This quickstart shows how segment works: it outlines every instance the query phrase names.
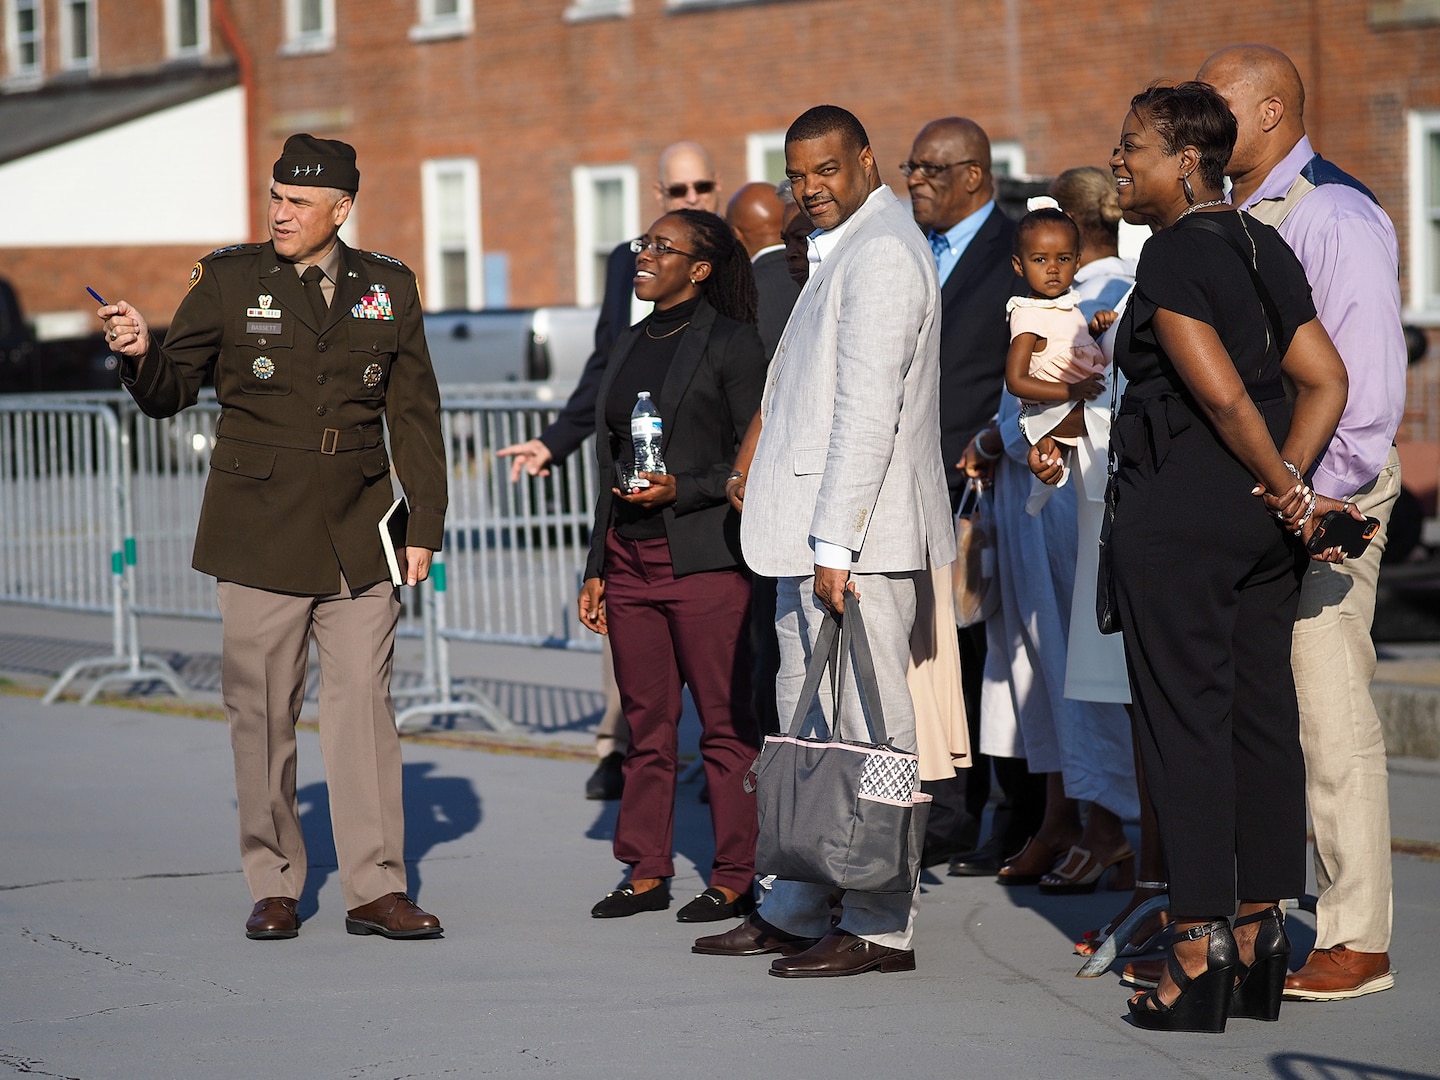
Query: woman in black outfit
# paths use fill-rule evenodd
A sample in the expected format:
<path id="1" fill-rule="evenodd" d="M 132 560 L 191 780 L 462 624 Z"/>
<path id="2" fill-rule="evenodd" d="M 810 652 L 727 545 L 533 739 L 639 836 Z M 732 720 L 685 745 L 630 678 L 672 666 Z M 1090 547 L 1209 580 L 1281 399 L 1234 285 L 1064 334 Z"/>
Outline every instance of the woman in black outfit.
<path id="1" fill-rule="evenodd" d="M 600 490 L 578 615 L 585 626 L 610 637 L 617 683 L 631 736 L 614 845 L 615 857 L 630 867 L 629 881 L 596 904 L 591 915 L 606 919 L 669 908 L 681 685 L 689 687 L 703 728 L 700 749 L 705 766 L 716 851 L 708 888 L 676 914 L 682 922 L 743 918 L 751 909 L 756 825 L 754 797 L 743 790 L 743 776 L 755 758 L 758 738 L 750 701 L 747 617 L 751 586 L 742 571 L 737 515 L 726 500 L 725 487 L 740 440 L 761 399 L 767 363 L 756 327 L 756 292 L 748 254 L 721 219 L 707 211 L 681 210 L 663 216 L 636 242 L 635 295 L 656 304 L 652 314 L 617 339 L 600 387 L 596 419 Z M 662 451 L 667 473 L 642 473 L 650 487 L 628 495 L 615 488 L 616 465 L 634 464 L 630 418 L 640 391 L 649 391 L 662 420 Z"/>
<path id="2" fill-rule="evenodd" d="M 1111 163 L 1121 206 L 1157 229 L 1143 251 L 1117 342 L 1116 360 L 1130 381 L 1114 429 L 1116 508 L 1110 547 L 1142 752 L 1169 870 L 1176 943 L 1158 988 L 1129 1002 L 1135 1023 L 1150 1028 L 1223 1031 L 1228 1014 L 1276 1019 L 1289 952 L 1278 902 L 1304 889 L 1304 770 L 1289 652 L 1307 539 L 1331 502 L 1315 495 L 1302 478 L 1332 435 L 1348 394 L 1344 366 L 1317 318 L 1300 263 L 1274 230 L 1225 205 L 1221 182 L 1236 136 L 1236 123 L 1223 98 L 1203 83 L 1149 89 L 1135 97 Z M 1282 372 L 1295 386 L 1293 404 L 1287 401 Z M 1240 899 L 1234 933 L 1227 921 Z"/>

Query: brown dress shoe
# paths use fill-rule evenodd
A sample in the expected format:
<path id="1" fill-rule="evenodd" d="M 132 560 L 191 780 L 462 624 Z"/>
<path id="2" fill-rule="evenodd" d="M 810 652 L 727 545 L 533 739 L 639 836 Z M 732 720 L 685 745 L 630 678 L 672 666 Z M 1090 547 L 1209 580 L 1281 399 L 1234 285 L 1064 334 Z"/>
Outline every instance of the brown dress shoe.
<path id="1" fill-rule="evenodd" d="M 914 951 L 896 949 L 878 945 L 845 931 L 836 928 L 805 952 L 772 961 L 769 974 L 785 978 L 812 978 L 850 976 L 873 970 L 884 972 L 913 971 L 916 966 Z"/>
<path id="2" fill-rule="evenodd" d="M 295 938 L 300 924 L 298 914 L 298 900 L 287 897 L 268 897 L 255 902 L 245 926 L 246 937 L 255 940 Z"/>
<path id="3" fill-rule="evenodd" d="M 1342 944 L 1331 948 L 1312 950 L 1305 964 L 1286 978 L 1283 993 L 1284 999 L 1320 1001 L 1348 999 L 1385 990 L 1394 987 L 1394 976 L 1387 953 L 1368 953 L 1351 950 Z"/>
<path id="4" fill-rule="evenodd" d="M 1121 981 L 1131 986 L 1143 989 L 1154 989 L 1158 987 L 1160 978 L 1166 967 L 1166 959 L 1138 960 L 1125 964 L 1122 972 Z"/>
<path id="5" fill-rule="evenodd" d="M 435 937 L 443 932 L 438 918 L 420 909 L 409 897 L 402 893 L 391 893 L 360 907 L 347 912 L 346 927 L 348 933 L 357 935 L 376 934 L 395 939 Z"/>
<path id="6" fill-rule="evenodd" d="M 815 945 L 818 939 L 801 937 L 787 933 L 768 923 L 756 913 L 752 912 L 745 921 L 725 933 L 698 938 L 692 946 L 692 953 L 732 956 L 751 956 L 775 952 L 787 956 L 806 950 Z"/>

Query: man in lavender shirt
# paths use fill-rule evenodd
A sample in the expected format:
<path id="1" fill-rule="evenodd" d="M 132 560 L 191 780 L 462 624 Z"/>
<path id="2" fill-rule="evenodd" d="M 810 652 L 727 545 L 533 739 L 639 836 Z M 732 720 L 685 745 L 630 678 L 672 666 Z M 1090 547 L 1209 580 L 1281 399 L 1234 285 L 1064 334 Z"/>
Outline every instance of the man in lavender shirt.
<path id="1" fill-rule="evenodd" d="M 1407 358 L 1401 321 L 1397 239 L 1392 222 L 1363 185 L 1314 153 L 1303 124 L 1304 89 L 1295 66 L 1283 53 L 1262 46 L 1237 46 L 1210 56 L 1196 76 L 1223 94 L 1238 120 L 1238 139 L 1229 166 L 1232 203 L 1275 226 L 1299 258 L 1310 282 L 1316 310 L 1348 368 L 1350 396 L 1335 435 L 1313 471 L 1312 486 L 1322 495 L 1349 502 L 1382 525 L 1364 556 L 1337 564 L 1312 562 L 1302 584 L 1292 655 L 1307 776 L 1307 796 L 1315 837 L 1315 868 L 1319 890 L 1316 945 L 1304 966 L 1287 978 L 1284 997 L 1305 1000 L 1339 1000 L 1388 989 L 1395 983 L 1389 960 L 1392 907 L 1387 765 L 1380 721 L 1369 693 L 1377 656 L 1370 636 L 1380 557 L 1401 478 L 1393 439 L 1404 410 Z"/>

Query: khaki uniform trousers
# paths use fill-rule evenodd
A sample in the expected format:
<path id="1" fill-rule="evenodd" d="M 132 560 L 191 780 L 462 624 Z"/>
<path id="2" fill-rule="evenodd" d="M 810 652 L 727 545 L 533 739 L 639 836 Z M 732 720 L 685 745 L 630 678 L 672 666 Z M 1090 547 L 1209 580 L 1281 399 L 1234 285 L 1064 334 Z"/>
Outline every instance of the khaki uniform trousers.
<path id="1" fill-rule="evenodd" d="M 1351 500 L 1363 514 L 1380 519 L 1381 529 L 1361 558 L 1337 564 L 1311 563 L 1304 577 L 1293 638 L 1292 663 L 1299 707 L 1300 735 L 1307 775 L 1306 792 L 1315 840 L 1314 865 L 1318 887 L 1316 949 L 1345 945 L 1354 951 L 1388 952 L 1392 925 L 1392 881 L 1387 761 L 1381 724 L 1369 690 L 1377 661 L 1371 634 L 1379 569 L 1389 518 L 1401 485 L 1398 454 L 1393 447 L 1381 474 Z"/>
<path id="2" fill-rule="evenodd" d="M 217 584 L 217 597 L 223 620 L 222 691 L 234 756 L 243 872 L 254 898 L 300 897 L 306 879 L 307 859 L 296 799 L 296 725 L 304 698 L 309 642 L 313 634 L 320 660 L 320 735 L 340 877 L 347 911 L 391 893 L 406 891 L 400 746 L 389 689 L 400 603 L 395 588 L 386 580 L 353 595 L 347 588 L 329 596 L 315 597 L 276 593 L 227 582 Z"/>

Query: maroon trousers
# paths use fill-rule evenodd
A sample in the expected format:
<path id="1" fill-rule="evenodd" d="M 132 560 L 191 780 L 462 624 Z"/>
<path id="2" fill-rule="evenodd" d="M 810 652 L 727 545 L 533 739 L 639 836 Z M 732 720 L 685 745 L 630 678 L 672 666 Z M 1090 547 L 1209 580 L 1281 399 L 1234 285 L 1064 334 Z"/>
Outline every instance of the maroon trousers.
<path id="1" fill-rule="evenodd" d="M 702 725 L 700 748 L 708 784 L 716 851 L 709 883 L 745 894 L 752 886 L 757 825 L 754 796 L 743 791 L 743 777 L 757 755 L 758 737 L 751 706 L 748 631 L 749 583 L 740 571 L 724 570 L 674 577 L 667 539 L 626 540 L 610 530 L 606 538 L 605 605 L 617 685 L 632 737 L 624 766 L 625 784 L 614 838 L 614 853 L 635 878 L 671 878 L 675 872 L 672 855 L 679 722 L 682 712 L 682 686 L 688 686 Z"/>

